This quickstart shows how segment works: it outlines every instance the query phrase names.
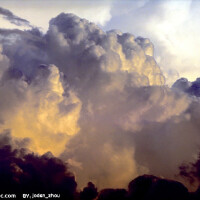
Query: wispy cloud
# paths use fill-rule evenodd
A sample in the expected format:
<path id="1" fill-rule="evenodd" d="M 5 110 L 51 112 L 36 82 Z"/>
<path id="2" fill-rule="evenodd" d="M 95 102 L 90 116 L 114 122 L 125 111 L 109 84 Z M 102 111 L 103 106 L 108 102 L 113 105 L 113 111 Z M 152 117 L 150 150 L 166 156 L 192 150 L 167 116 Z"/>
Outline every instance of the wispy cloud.
<path id="1" fill-rule="evenodd" d="M 32 27 L 29 22 L 29 21 L 26 20 L 19 17 L 15 15 L 10 11 L 1 7 L 0 8 L 0 15 L 2 15 L 4 19 L 8 20 L 9 22 L 18 26 L 26 26 L 31 28 Z"/>

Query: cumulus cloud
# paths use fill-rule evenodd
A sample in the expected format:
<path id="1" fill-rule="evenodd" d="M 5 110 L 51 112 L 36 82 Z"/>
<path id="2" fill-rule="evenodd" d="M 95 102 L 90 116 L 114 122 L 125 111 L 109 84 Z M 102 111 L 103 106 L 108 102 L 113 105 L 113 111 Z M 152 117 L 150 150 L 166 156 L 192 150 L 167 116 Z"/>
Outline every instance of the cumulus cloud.
<path id="1" fill-rule="evenodd" d="M 183 117 L 177 118 L 186 111 L 190 103 L 187 95 L 177 93 L 164 86 L 164 78 L 160 70 L 153 57 L 153 47 L 148 39 L 136 38 L 130 34 L 124 34 L 118 31 L 112 31 L 105 33 L 84 20 L 78 19 L 75 16 L 62 14 L 50 22 L 50 28 L 47 34 L 49 42 L 53 37 L 53 44 L 54 48 L 48 47 L 54 52 L 51 52 L 51 57 L 65 74 L 73 74 L 73 78 L 68 76 L 68 82 L 79 94 L 83 105 L 80 118 L 81 129 L 78 135 L 71 140 L 67 147 L 67 151 L 61 156 L 67 159 L 74 160 L 76 164 L 74 167 L 80 182 L 86 182 L 89 176 L 92 181 L 99 181 L 98 185 L 112 186 L 114 177 L 115 179 L 114 183 L 125 184 L 129 176 L 135 176 L 142 170 L 149 170 L 155 172 L 143 163 L 138 166 L 139 162 L 135 162 L 134 156 L 141 157 L 135 154 L 135 132 L 141 131 L 147 124 L 160 123 L 164 123 L 172 118 L 181 121 Z M 62 48 L 62 53 L 54 59 L 55 52 Z M 111 167 L 104 168 L 104 162 Z M 127 173 L 117 173 L 121 175 L 116 176 L 116 173 L 122 171 Z M 127 141 L 132 137 L 131 144 Z M 94 163 L 99 167 L 93 168 Z M 80 162 L 78 166 L 76 162 Z M 178 163 L 174 168 L 178 167 Z"/>
<path id="2" fill-rule="evenodd" d="M 187 82 L 183 88 L 182 83 L 174 84 L 178 86 L 171 88 L 165 85 L 165 78 L 154 58 L 154 46 L 148 38 L 136 37 L 131 34 L 115 30 L 104 32 L 95 24 L 71 14 L 62 13 L 56 17 L 51 19 L 47 33 L 43 34 L 36 28 L 28 31 L 10 30 L 0 30 L 0 41 L 2 45 L 1 62 L 1 79 L 0 92 L 1 96 L 0 107 L 2 111 L 0 117 L 1 121 L 0 130 L 10 129 L 14 137 L 22 138 L 26 137 L 30 138 L 29 148 L 41 154 L 47 151 L 59 156 L 63 160 L 68 162 L 71 169 L 75 174 L 80 187 L 85 186 L 88 181 L 94 182 L 99 188 L 110 187 L 125 187 L 129 181 L 140 174 L 149 173 L 173 179 L 178 172 L 179 168 L 183 161 L 192 161 L 198 153 L 199 137 L 199 129 L 198 120 L 200 112 L 200 106 L 198 98 L 193 98 L 190 93 L 180 91 L 191 86 Z"/>
<path id="3" fill-rule="evenodd" d="M 137 178 L 130 182 L 128 187 L 129 189 L 129 195 L 128 193 L 129 198 L 136 199 L 157 199 L 155 200 L 162 199 L 185 199 L 183 200 L 189 199 L 189 194 L 186 187 L 180 183 L 175 181 L 168 180 L 159 178 L 154 176 L 145 175 L 143 176 L 137 177 Z"/>
<path id="4" fill-rule="evenodd" d="M 128 190 L 122 189 L 104 189 L 100 191 L 98 196 L 98 200 L 112 200 L 116 199 L 121 200 L 136 199 L 140 199 L 144 200 L 153 199 L 157 200 L 162 199 L 170 199 L 168 200 L 177 199 L 182 199 L 187 200 L 195 198 L 199 198 L 197 193 L 190 193 L 188 192 L 186 187 L 180 183 L 175 181 L 160 178 L 150 175 L 144 175 L 136 178 L 130 182 L 128 186 Z"/>
<path id="5" fill-rule="evenodd" d="M 199 74 L 199 47 L 200 41 L 198 36 L 200 32 L 198 24 L 199 13 L 198 11 L 200 6 L 199 2 L 190 0 L 186 1 L 156 0 L 128 1 L 125 3 L 119 0 L 114 2 L 111 12 L 112 17 L 110 21 L 106 24 L 105 29 L 116 28 L 139 35 L 150 38 L 155 46 L 155 57 L 165 75 L 168 84 L 172 85 L 176 79 L 183 76 L 188 78 L 191 82 L 196 79 L 196 74 Z M 190 70 L 192 66 L 192 70 Z"/>
<path id="6" fill-rule="evenodd" d="M 83 191 L 80 192 L 80 199 L 83 200 L 92 200 L 96 198 L 98 194 L 97 189 L 93 183 L 92 182 L 88 182 L 87 188 L 86 186 L 83 190 Z"/>
<path id="7" fill-rule="evenodd" d="M 190 95 L 194 97 L 199 97 L 200 95 L 200 78 L 197 78 L 195 81 L 191 82 L 186 79 L 186 78 L 183 78 L 179 79 L 174 83 L 172 87 L 175 89 L 177 89 L 184 92 L 189 94 Z"/>
<path id="8" fill-rule="evenodd" d="M 21 138 L 28 137 L 32 140 L 32 149 L 38 152 L 43 153 L 50 150 L 56 155 L 59 155 L 64 149 L 66 143 L 69 139 L 70 135 L 77 133 L 79 129 L 77 122 L 79 115 L 81 104 L 75 93 L 69 90 L 64 91 L 61 79 L 61 75 L 57 67 L 53 65 L 48 66 L 44 65 L 39 65 L 35 71 L 35 77 L 31 79 L 26 78 L 18 68 L 10 68 L 2 75 L 0 90 L 1 96 L 0 105 L 2 112 L 0 116 L 1 120 L 0 130 L 8 129 L 12 130 L 13 135 Z"/>

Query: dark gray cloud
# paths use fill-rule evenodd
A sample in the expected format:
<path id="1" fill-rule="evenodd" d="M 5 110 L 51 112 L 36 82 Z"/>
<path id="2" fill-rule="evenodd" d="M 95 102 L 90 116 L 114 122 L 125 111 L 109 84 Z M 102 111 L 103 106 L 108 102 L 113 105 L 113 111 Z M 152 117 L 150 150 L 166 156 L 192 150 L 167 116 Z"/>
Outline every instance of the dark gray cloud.
<path id="1" fill-rule="evenodd" d="M 74 176 L 68 169 L 68 165 L 60 159 L 53 156 L 51 152 L 48 152 L 42 155 L 35 154 L 26 148 L 26 143 L 25 139 L 21 140 L 12 137 L 8 131 L 0 134 L 0 182 L 1 194 L 10 193 L 14 193 L 17 195 L 17 199 L 21 199 L 23 193 L 27 193 L 32 196 L 32 193 L 38 193 L 42 194 L 46 193 L 46 199 L 48 194 L 60 195 L 60 199 L 79 200 L 91 200 L 95 199 L 102 200 L 112 200 L 116 199 L 118 200 L 141 199 L 147 200 L 148 199 L 169 199 L 167 200 L 178 199 L 188 200 L 196 198 L 198 199 L 199 195 L 198 190 L 194 193 L 189 193 L 186 187 L 179 182 L 171 180 L 165 179 L 150 175 L 145 175 L 137 177 L 128 184 L 128 190 L 122 188 L 118 189 L 106 188 L 98 192 L 97 188 L 92 182 L 88 182 L 88 185 L 81 190 L 77 191 L 77 184 Z"/>
<path id="2" fill-rule="evenodd" d="M 67 198 L 68 199 L 74 199 L 77 184 L 76 184 L 74 176 L 68 171 L 68 167 L 64 162 L 59 159 L 55 157 L 49 152 L 41 156 L 38 155 L 25 148 L 22 148 L 25 141 L 21 141 L 17 140 L 13 146 L 14 140 L 9 133 L 3 132 L 0 136 L 0 179 L 1 179 L 0 183 L 1 193 L 14 193 L 18 195 L 19 200 L 23 192 L 24 193 L 33 193 L 31 192 L 40 193 L 56 193 L 61 195 L 61 199 Z M 18 143 L 18 148 L 16 145 Z"/>
<path id="3" fill-rule="evenodd" d="M 187 78 L 182 78 L 180 79 L 179 79 L 174 83 L 172 87 L 176 89 L 178 89 L 186 93 L 187 93 L 192 96 L 196 97 L 200 97 L 200 78 L 197 78 L 195 81 L 191 82 L 186 79 Z"/>
<path id="4" fill-rule="evenodd" d="M 186 200 L 191 198 L 188 197 L 190 197 L 186 187 L 180 183 L 175 181 L 163 179 L 154 176 L 145 175 L 138 177 L 129 183 L 129 195 L 128 193 L 129 198 L 134 199 L 145 199 L 143 200 L 152 199 L 158 200 L 161 199 L 182 199 Z"/>
<path id="5" fill-rule="evenodd" d="M 2 15 L 4 19 L 8 20 L 9 22 L 18 26 L 26 26 L 32 28 L 32 27 L 29 22 L 29 21 L 26 20 L 19 17 L 15 15 L 10 11 L 1 7 L 0 8 L 0 15 Z"/>

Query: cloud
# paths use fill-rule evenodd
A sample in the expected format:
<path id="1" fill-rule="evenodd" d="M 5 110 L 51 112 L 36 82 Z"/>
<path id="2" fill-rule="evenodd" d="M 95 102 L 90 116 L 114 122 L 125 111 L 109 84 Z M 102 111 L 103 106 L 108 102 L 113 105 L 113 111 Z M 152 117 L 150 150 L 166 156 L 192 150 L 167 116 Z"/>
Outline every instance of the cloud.
<path id="1" fill-rule="evenodd" d="M 80 199 L 83 200 L 91 200 L 96 198 L 98 194 L 97 189 L 93 183 L 92 182 L 88 182 L 87 188 L 86 186 L 83 190 L 83 191 L 80 192 Z"/>
<path id="2" fill-rule="evenodd" d="M 188 192 L 186 187 L 180 183 L 175 181 L 160 178 L 150 175 L 143 175 L 136 178 L 130 182 L 128 186 L 128 190 L 122 189 L 104 189 L 100 191 L 98 196 L 98 200 L 112 200 L 117 199 L 121 200 L 132 199 L 141 199 L 145 200 L 150 199 L 182 199 L 186 200 L 187 199 L 191 199 L 199 196 L 195 194 L 197 193 L 190 193 Z"/>
<path id="3" fill-rule="evenodd" d="M 164 84 L 164 78 L 157 64 L 146 49 L 148 47 L 152 53 L 154 48 L 148 39 L 144 40 L 144 44 L 146 41 L 146 46 L 141 42 L 141 38 L 135 39 L 133 35 L 119 33 L 112 31 L 105 33 L 95 25 L 83 19 L 78 18 L 71 14 L 60 14 L 59 16 L 51 20 L 49 30 L 47 34 L 48 46 L 50 57 L 60 68 L 65 74 L 74 73 L 74 76 L 79 80 L 89 81 L 88 73 L 81 72 L 86 69 L 95 76 L 95 73 L 102 74 L 101 78 L 106 73 L 108 77 L 110 71 L 112 76 L 121 72 L 124 77 L 127 71 L 131 76 L 135 76 L 135 85 L 157 85 Z M 61 51 L 58 58 L 55 51 Z M 74 58 L 76 57 L 80 58 L 77 60 Z M 77 68 L 81 68 L 78 71 Z"/>
<path id="4" fill-rule="evenodd" d="M 130 32 L 135 35 L 139 35 L 150 38 L 155 46 L 155 57 L 163 72 L 169 85 L 172 85 L 175 80 L 180 77 L 185 77 L 192 81 L 196 79 L 196 76 L 199 72 L 198 64 L 200 59 L 198 55 L 200 42 L 198 37 L 200 30 L 197 25 L 199 16 L 198 10 L 200 5 L 198 1 L 175 1 L 167 0 L 163 1 L 157 0 L 156 1 L 150 0 L 142 1 L 128 1 L 125 3 L 118 1 L 114 2 L 111 12 L 112 18 L 103 29 L 121 29 L 124 31 Z M 190 70 L 192 66 L 192 70 Z"/>
<path id="5" fill-rule="evenodd" d="M 200 95 L 200 78 L 197 78 L 195 81 L 191 82 L 186 79 L 186 78 L 183 78 L 179 79 L 174 83 L 172 87 L 176 89 L 178 89 L 184 92 L 189 94 L 190 95 L 194 97 L 199 97 Z"/>
<path id="6" fill-rule="evenodd" d="M 43 34 L 37 29 L 23 31 L 1 29 L 0 34 L 0 39 L 2 46 L 1 64 L 3 65 L 1 75 L 0 93 L 2 97 L 0 101 L 1 115 L 1 130 L 10 129 L 13 135 L 20 138 L 29 137 L 31 141 L 28 148 L 41 154 L 50 151 L 63 160 L 68 162 L 71 169 L 75 174 L 80 187 L 85 186 L 88 181 L 94 182 L 98 188 L 113 187 L 125 187 L 129 181 L 140 174 L 149 173 L 161 177 L 174 178 L 184 160 L 192 161 L 198 152 L 199 138 L 198 132 L 199 128 L 198 121 L 200 108 L 198 98 L 194 99 L 190 94 L 165 85 L 165 78 L 159 66 L 155 60 L 153 44 L 148 38 L 135 37 L 131 34 L 115 30 L 105 32 L 93 23 L 72 14 L 61 14 L 51 20 L 47 33 Z"/>
<path id="7" fill-rule="evenodd" d="M 20 69 L 16 68 L 9 68 L 9 70 L 5 71 L 2 77 L 0 91 L 2 97 L 0 101 L 0 107 L 2 111 L 0 117 L 1 121 L 0 130 L 11 129 L 14 136 L 22 138 L 25 137 L 29 137 L 33 142 L 31 143 L 32 149 L 38 152 L 43 153 L 50 150 L 56 155 L 57 155 L 63 151 L 66 143 L 69 139 L 70 136 L 78 132 L 79 128 L 77 124 L 81 104 L 75 93 L 69 90 L 64 91 L 59 71 L 56 66 L 52 65 L 49 66 L 45 65 L 40 65 L 35 70 L 35 78 L 29 79 L 24 76 Z M 4 56 L 4 60 L 9 59 Z"/>
<path id="8" fill-rule="evenodd" d="M 16 141 L 12 138 L 10 134 L 5 132 L 6 133 L 1 133 L 0 138 L 0 185 L 2 193 L 13 193 L 21 195 L 23 193 L 56 193 L 60 194 L 62 198 L 66 198 L 71 199 L 75 196 L 76 188 L 77 184 L 76 184 L 74 176 L 68 171 L 68 167 L 64 162 L 59 159 L 55 157 L 49 152 L 41 156 L 37 155 L 25 148 L 20 147 L 25 141 Z M 15 144 L 13 147 L 13 142 Z M 15 145 L 18 144 L 18 147 Z"/>
<path id="9" fill-rule="evenodd" d="M 163 179 L 154 176 L 148 175 L 145 175 L 138 177 L 129 183 L 129 198 L 138 199 L 187 199 L 189 198 L 189 194 L 186 187 L 180 183 L 179 182 Z"/>
<path id="10" fill-rule="evenodd" d="M 0 75 L 0 79 L 1 79 L 4 73 L 9 67 L 9 60 L 6 56 L 2 54 L 2 46 L 0 46 L 0 64 L 1 68 Z"/>
<path id="11" fill-rule="evenodd" d="M 74 176 L 68 169 L 68 165 L 60 159 L 53 156 L 51 152 L 48 152 L 42 155 L 35 154 L 26 148 L 28 142 L 26 139 L 20 140 L 11 136 L 10 132 L 1 132 L 0 139 L 0 185 L 2 194 L 9 193 L 15 193 L 18 197 L 25 193 L 38 193 L 47 195 L 56 194 L 61 196 L 60 199 L 73 199 L 88 200 L 96 199 L 101 200 L 116 199 L 116 198 L 121 200 L 134 198 L 149 199 L 160 199 L 166 197 L 169 199 L 181 198 L 182 199 L 192 199 L 192 197 L 199 198 L 198 190 L 194 193 L 189 193 L 186 187 L 179 182 L 165 179 L 149 175 L 140 176 L 131 181 L 128 185 L 128 190 L 121 188 L 116 189 L 110 188 L 106 188 L 98 192 L 96 187 L 92 182 L 88 182 L 87 186 L 77 192 L 77 184 Z"/>
<path id="12" fill-rule="evenodd" d="M 187 180 L 189 180 L 190 184 L 193 185 L 197 185 L 199 188 L 200 190 L 200 155 L 198 155 L 197 159 L 195 161 L 188 163 L 184 163 L 179 167 L 180 171 L 179 175 L 186 179 Z"/>
<path id="13" fill-rule="evenodd" d="M 77 192 L 77 184 L 73 175 L 68 169 L 68 165 L 60 159 L 53 156 L 51 152 L 48 152 L 42 155 L 35 154 L 26 148 L 28 140 L 26 139 L 20 140 L 11 136 L 10 132 L 6 131 L 0 134 L 0 185 L 2 193 L 15 193 L 18 197 L 25 193 L 38 193 L 48 195 L 53 193 L 62 196 L 59 198 L 87 200 L 98 199 L 98 200 L 117 199 L 123 200 L 133 198 L 152 199 L 160 199 L 164 197 L 168 199 L 172 199 L 176 198 L 187 199 L 194 197 L 198 198 L 198 190 L 194 193 L 189 193 L 186 187 L 179 182 L 160 178 L 150 175 L 145 175 L 137 177 L 128 184 L 128 190 L 124 189 L 118 189 L 106 188 L 98 192 L 96 187 L 92 182 L 88 182 L 88 185 L 81 190 Z M 198 167 L 198 162 L 192 166 L 194 167 Z"/>
<path id="14" fill-rule="evenodd" d="M 112 199 L 110 200 L 118 199 L 120 200 L 127 199 L 127 191 L 124 189 L 113 189 L 109 188 L 111 189 L 105 189 L 100 191 L 98 198 L 98 200 L 107 200 Z"/>
<path id="15" fill-rule="evenodd" d="M 19 17 L 15 15 L 10 11 L 1 7 L 0 8 L 0 15 L 2 15 L 4 19 L 8 20 L 9 22 L 18 26 L 27 26 L 31 28 L 32 27 L 29 22 L 29 21 L 26 20 Z"/>

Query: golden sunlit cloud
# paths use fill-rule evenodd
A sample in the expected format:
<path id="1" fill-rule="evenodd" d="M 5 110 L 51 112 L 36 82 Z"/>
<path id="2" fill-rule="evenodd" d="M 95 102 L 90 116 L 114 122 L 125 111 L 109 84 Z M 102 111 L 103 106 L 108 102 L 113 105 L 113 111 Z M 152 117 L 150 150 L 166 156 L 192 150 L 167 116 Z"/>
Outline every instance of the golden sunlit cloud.
<path id="1" fill-rule="evenodd" d="M 79 114 L 81 107 L 80 101 L 72 91 L 69 91 L 68 97 L 64 96 L 64 90 L 60 79 L 60 75 L 57 67 L 52 65 L 48 68 L 49 72 L 49 76 L 45 79 L 39 74 L 35 79 L 35 84 L 34 82 L 29 86 L 25 81 L 21 80 L 18 81 L 17 84 L 21 85 L 21 90 L 23 90 L 24 99 L 19 102 L 17 107 L 14 111 L 10 113 L 4 118 L 5 122 L 0 126 L 2 130 L 7 129 L 11 129 L 12 135 L 16 137 L 21 138 L 27 137 L 31 139 L 30 149 L 39 153 L 42 154 L 50 150 L 54 155 L 58 155 L 63 152 L 65 146 L 71 135 L 75 134 L 79 131 L 79 127 L 77 121 L 79 118 Z"/>

